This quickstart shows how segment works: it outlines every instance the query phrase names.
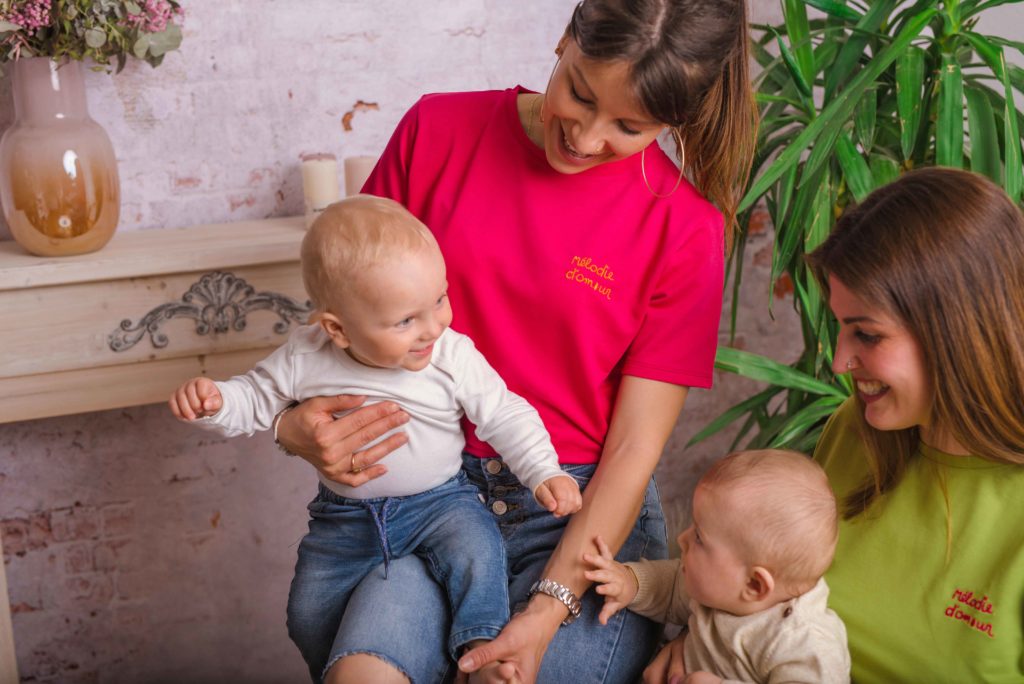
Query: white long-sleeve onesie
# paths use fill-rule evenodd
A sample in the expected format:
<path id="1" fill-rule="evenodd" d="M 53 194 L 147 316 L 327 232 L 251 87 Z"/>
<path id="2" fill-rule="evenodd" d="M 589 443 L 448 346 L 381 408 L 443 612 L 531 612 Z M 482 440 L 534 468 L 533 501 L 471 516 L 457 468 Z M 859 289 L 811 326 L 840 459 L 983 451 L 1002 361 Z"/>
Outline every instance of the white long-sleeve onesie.
<path id="1" fill-rule="evenodd" d="M 430 364 L 422 371 L 374 368 L 358 363 L 333 343 L 319 325 L 297 327 L 287 342 L 245 374 L 217 384 L 223 398 L 223 407 L 214 415 L 196 422 L 230 437 L 269 429 L 276 414 L 291 403 L 314 397 L 345 394 L 368 396 L 367 404 L 388 400 L 396 402 L 410 415 L 410 421 L 399 429 L 407 433 L 409 441 L 379 461 L 388 467 L 387 474 L 354 488 L 320 477 L 324 485 L 341 496 L 357 499 L 410 495 L 426 491 L 450 479 L 460 469 L 465 441 L 460 422 L 464 413 L 475 426 L 477 435 L 495 448 L 522 483 L 532 491 L 545 480 L 563 474 L 548 433 L 534 407 L 512 392 L 467 337 L 448 328 L 435 343 Z"/>

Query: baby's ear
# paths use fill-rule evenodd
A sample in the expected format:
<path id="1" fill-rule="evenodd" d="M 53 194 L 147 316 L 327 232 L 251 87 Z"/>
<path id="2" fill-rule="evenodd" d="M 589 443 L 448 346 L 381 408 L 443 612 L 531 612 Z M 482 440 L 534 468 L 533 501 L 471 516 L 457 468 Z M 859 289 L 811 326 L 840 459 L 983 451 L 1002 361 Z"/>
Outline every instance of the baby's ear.
<path id="1" fill-rule="evenodd" d="M 319 314 L 317 322 L 338 347 L 343 349 L 350 347 L 350 341 L 345 333 L 344 328 L 339 318 L 333 314 L 328 312 L 324 312 Z"/>
<path id="2" fill-rule="evenodd" d="M 774 588 L 774 579 L 772 573 L 762 566 L 754 566 L 750 571 L 747 581 L 742 593 L 742 597 L 745 601 L 752 602 L 758 602 L 763 600 L 771 594 Z"/>

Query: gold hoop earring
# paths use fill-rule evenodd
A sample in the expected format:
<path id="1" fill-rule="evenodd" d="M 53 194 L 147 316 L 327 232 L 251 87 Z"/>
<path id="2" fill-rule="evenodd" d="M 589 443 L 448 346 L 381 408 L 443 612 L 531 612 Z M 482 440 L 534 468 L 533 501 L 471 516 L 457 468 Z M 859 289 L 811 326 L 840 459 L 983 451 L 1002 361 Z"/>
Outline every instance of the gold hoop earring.
<path id="1" fill-rule="evenodd" d="M 684 175 L 685 165 L 685 150 L 681 136 L 677 127 L 672 127 L 671 129 L 678 147 L 680 156 L 680 163 L 679 174 L 675 184 L 671 191 L 666 194 L 659 194 L 654 191 L 648 180 L 645 167 L 645 155 L 646 147 L 641 153 L 641 171 L 644 182 L 651 194 L 659 199 L 669 197 L 675 193 L 681 183 Z"/>
<path id="2" fill-rule="evenodd" d="M 540 123 L 544 123 L 544 110 L 545 108 L 547 95 L 550 89 L 552 80 L 555 72 L 561 60 L 561 53 L 557 48 L 556 51 L 557 58 L 549 76 L 549 78 L 544 91 L 541 97 L 541 102 L 539 116 Z"/>

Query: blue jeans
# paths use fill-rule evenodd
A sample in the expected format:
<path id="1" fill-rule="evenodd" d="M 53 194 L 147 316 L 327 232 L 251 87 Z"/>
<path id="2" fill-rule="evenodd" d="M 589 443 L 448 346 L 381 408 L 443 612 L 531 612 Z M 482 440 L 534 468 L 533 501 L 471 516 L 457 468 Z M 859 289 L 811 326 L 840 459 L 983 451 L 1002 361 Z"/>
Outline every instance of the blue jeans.
<path id="1" fill-rule="evenodd" d="M 349 609 L 352 593 L 366 576 L 373 574 L 388 594 L 402 593 L 393 571 L 399 559 L 413 553 L 422 558 L 432 577 L 445 586 L 443 613 L 454 616 L 442 643 L 453 657 L 463 645 L 474 639 L 493 639 L 509 619 L 507 569 L 501 536 L 491 514 L 482 506 L 478 488 L 468 482 L 466 473 L 462 471 L 435 489 L 409 496 L 361 500 L 342 497 L 321 485 L 317 498 L 307 507 L 310 512 L 309 531 L 300 544 L 288 605 L 288 631 L 310 668 L 314 680 L 320 679 L 328 662 L 331 643 L 341 618 Z"/>
<path id="2" fill-rule="evenodd" d="M 384 582 L 382 566 L 377 568 L 357 586 L 337 630 L 328 625 L 320 636 L 329 642 L 328 667 L 347 654 L 366 653 L 378 656 L 405 674 L 415 684 L 432 684 L 451 680 L 456 670 L 445 646 L 451 616 L 443 589 L 431 577 L 428 566 L 418 557 L 410 556 L 391 562 L 389 579 Z M 628 611 L 620 611 L 604 627 L 596 620 L 604 598 L 589 590 L 583 597 L 583 615 L 571 625 L 560 628 L 548 648 L 537 680 L 542 684 L 562 684 L 566 682 L 621 684 L 637 681 L 657 645 L 662 626 Z M 485 498 L 504 539 L 508 561 L 508 588 L 512 607 L 526 604 L 530 585 L 539 578 L 548 559 L 560 540 L 567 518 L 557 519 L 536 504 L 531 492 L 522 487 L 499 459 L 480 459 L 466 455 L 463 469 Z M 641 513 L 616 558 L 621 561 L 667 558 L 665 522 L 653 479 L 646 491 Z M 562 466 L 584 489 L 595 469 L 594 465 Z"/>

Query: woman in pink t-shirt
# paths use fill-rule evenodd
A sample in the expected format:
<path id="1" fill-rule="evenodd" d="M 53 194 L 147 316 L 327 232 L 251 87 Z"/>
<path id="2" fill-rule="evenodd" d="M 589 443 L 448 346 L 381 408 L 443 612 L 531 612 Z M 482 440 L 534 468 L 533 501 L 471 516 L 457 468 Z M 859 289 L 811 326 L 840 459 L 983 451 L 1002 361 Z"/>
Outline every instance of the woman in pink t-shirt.
<path id="1" fill-rule="evenodd" d="M 483 669 L 486 681 L 629 682 L 639 677 L 656 644 L 660 627 L 625 610 L 605 627 L 597 622 L 601 599 L 588 589 L 582 554 L 596 552 L 593 541 L 599 533 L 623 561 L 666 556 L 664 521 L 651 476 L 691 387 L 710 387 L 722 300 L 724 268 L 740 190 L 749 167 L 756 117 L 747 70 L 746 8 L 743 0 L 586 0 L 578 5 L 556 50 L 558 61 L 543 95 L 522 89 L 424 96 L 403 118 L 363 191 L 399 200 L 434 231 L 447 262 L 454 329 L 469 335 L 510 387 L 540 411 L 563 465 L 584 487 L 584 508 L 566 522 L 537 507 L 497 455 L 466 426 L 465 468 L 505 537 L 513 618 L 494 641 L 464 654 L 458 665 L 465 672 Z M 331 600 L 331 573 L 342 573 L 326 540 L 311 529 L 301 546 L 289 607 L 289 630 L 318 682 L 443 681 L 456 673 L 446 651 L 448 601 L 419 557 L 398 558 L 363 581 L 346 606 Z M 384 473 L 387 454 L 406 439 L 400 431 L 361 451 L 368 443 L 404 423 L 405 415 L 392 403 L 373 404 L 335 420 L 332 415 L 361 405 L 363 396 L 312 399 L 281 415 L 276 429 L 280 442 L 332 479 L 354 487 Z M 668 128 L 691 183 L 655 141 Z"/>

